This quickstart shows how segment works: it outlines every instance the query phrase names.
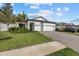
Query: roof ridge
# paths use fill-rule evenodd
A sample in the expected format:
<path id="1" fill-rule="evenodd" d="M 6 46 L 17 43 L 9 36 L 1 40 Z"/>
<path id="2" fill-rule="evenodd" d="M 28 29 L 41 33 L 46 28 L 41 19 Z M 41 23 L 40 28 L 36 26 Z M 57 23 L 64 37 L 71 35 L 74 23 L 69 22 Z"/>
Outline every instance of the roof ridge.
<path id="1" fill-rule="evenodd" d="M 42 18 L 46 21 L 49 21 L 42 16 L 38 16 L 38 17 L 32 19 L 41 18 Z"/>

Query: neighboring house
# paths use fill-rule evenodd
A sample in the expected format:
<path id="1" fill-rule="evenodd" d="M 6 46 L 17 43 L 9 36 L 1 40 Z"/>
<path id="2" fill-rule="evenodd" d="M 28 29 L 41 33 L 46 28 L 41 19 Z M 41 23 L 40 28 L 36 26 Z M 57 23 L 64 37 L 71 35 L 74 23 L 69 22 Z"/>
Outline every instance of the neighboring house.
<path id="1" fill-rule="evenodd" d="M 62 23 L 58 23 L 57 26 L 59 28 L 75 28 L 75 25 L 71 23 L 66 23 L 60 22 Z"/>
<path id="2" fill-rule="evenodd" d="M 8 29 L 7 28 L 7 24 L 1 23 L 0 24 L 0 31 L 7 31 Z M 12 27 L 18 27 L 18 23 L 14 24 L 9 24 L 9 28 Z"/>
<path id="3" fill-rule="evenodd" d="M 56 27 L 56 23 L 55 22 L 51 22 L 40 16 L 38 17 L 37 17 L 33 19 L 29 19 L 25 21 L 16 23 L 17 24 L 13 24 L 13 26 L 11 23 L 9 27 L 15 27 L 16 25 L 16 27 L 20 26 L 23 27 L 23 26 L 27 28 L 29 29 L 27 30 L 36 31 L 55 31 Z M 5 24 L 2 25 L 1 23 L 0 27 L 1 31 L 7 31 L 7 25 Z"/>
<path id="4" fill-rule="evenodd" d="M 76 32 L 79 28 L 79 26 L 75 25 L 72 23 L 64 23 L 62 22 L 57 24 L 57 29 L 58 27 L 61 31 L 61 29 L 70 28 L 75 29 Z"/>

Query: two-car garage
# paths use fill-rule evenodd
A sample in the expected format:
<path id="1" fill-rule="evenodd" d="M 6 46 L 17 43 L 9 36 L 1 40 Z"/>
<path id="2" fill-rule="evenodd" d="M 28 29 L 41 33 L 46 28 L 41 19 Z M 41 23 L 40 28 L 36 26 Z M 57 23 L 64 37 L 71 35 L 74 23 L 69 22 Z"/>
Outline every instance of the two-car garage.
<path id="1" fill-rule="evenodd" d="M 56 24 L 48 23 L 43 23 L 37 22 L 37 24 L 35 23 L 34 27 L 34 31 L 54 31 L 56 26 L 54 25 Z"/>

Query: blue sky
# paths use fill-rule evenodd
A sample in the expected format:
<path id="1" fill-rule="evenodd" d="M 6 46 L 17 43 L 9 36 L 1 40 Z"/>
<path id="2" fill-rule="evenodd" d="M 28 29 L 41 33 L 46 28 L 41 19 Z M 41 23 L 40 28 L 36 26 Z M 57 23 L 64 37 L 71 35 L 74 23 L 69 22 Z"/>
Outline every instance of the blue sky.
<path id="1" fill-rule="evenodd" d="M 22 12 L 23 11 L 27 14 L 29 18 L 33 18 L 38 16 L 42 16 L 46 18 L 47 20 L 55 22 L 66 22 L 70 23 L 79 24 L 79 4 L 77 3 L 47 3 L 49 4 L 43 3 L 44 4 L 40 3 L 13 3 L 12 6 L 13 6 L 14 14 L 17 14 Z M 2 5 L 1 3 L 0 6 Z"/>

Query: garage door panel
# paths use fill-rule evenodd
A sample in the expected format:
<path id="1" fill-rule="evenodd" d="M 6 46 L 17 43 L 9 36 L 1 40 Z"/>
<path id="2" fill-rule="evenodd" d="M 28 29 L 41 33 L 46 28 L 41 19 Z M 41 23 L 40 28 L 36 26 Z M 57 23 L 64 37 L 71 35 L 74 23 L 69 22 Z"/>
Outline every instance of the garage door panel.
<path id="1" fill-rule="evenodd" d="M 44 23 L 43 26 L 43 31 L 54 31 L 55 29 L 55 24 L 49 23 Z"/>
<path id="2" fill-rule="evenodd" d="M 36 25 L 35 27 L 35 31 L 41 31 L 41 26 L 40 25 Z"/>
<path id="3" fill-rule="evenodd" d="M 47 25 L 49 26 L 45 25 L 44 27 L 44 31 L 53 31 L 53 26 Z"/>

